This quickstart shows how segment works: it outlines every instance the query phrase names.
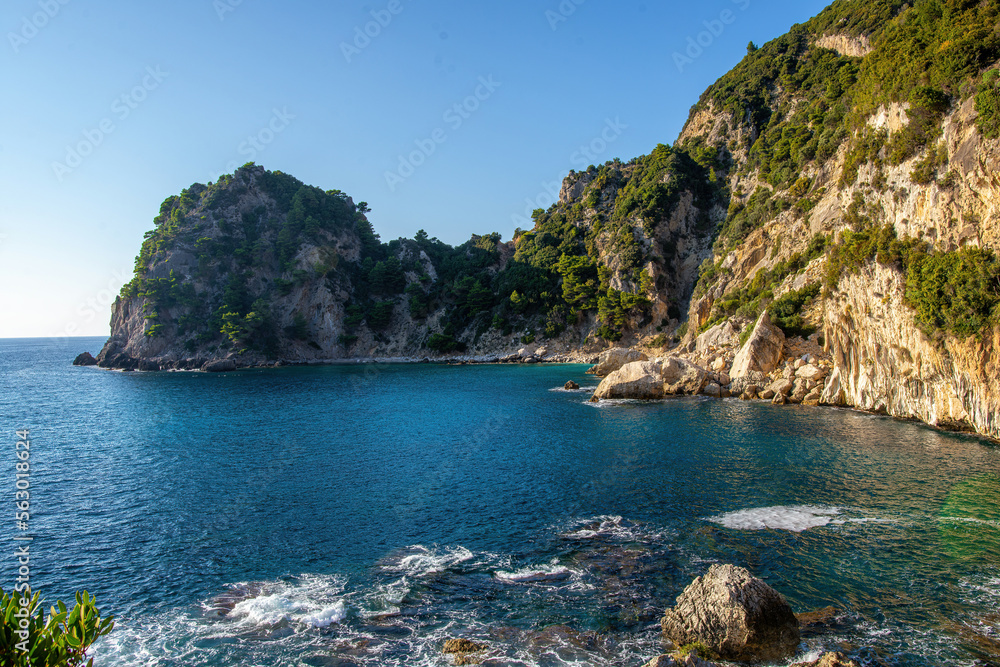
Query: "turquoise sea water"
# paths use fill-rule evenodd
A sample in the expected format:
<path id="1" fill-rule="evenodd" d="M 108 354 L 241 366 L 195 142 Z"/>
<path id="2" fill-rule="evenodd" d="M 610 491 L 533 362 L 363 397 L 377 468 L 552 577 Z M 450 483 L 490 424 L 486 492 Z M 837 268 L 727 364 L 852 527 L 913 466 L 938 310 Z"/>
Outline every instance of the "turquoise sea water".
<path id="1" fill-rule="evenodd" d="M 657 620 L 687 583 L 717 561 L 742 564 L 783 593 L 797 612 L 836 606 L 832 621 L 805 634 L 801 654 L 837 648 L 870 665 L 1000 665 L 1000 448 L 973 437 L 942 433 L 917 424 L 847 411 L 691 398 L 655 403 L 587 403 L 588 393 L 557 390 L 568 378 L 593 387 L 584 366 L 494 366 L 376 365 L 275 369 L 226 373 L 117 373 L 69 366 L 77 352 L 100 349 L 100 339 L 0 341 L 0 416 L 10 446 L 0 458 L 0 486 L 14 492 L 14 428 L 32 429 L 33 582 L 50 602 L 83 588 L 96 592 L 101 610 L 118 616 L 118 627 L 96 649 L 97 666 L 177 665 L 447 665 L 439 647 L 447 636 L 484 641 L 488 665 L 639 665 L 660 651 Z M 0 557 L 0 583 L 9 590 L 16 563 Z M 0 538 L 13 545 L 13 506 Z"/>

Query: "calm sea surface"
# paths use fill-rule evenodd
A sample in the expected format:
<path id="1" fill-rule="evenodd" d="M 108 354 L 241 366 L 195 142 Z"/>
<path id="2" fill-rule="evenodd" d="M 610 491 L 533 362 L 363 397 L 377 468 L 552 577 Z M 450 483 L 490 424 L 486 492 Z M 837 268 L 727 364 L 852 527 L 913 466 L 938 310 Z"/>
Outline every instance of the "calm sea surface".
<path id="1" fill-rule="evenodd" d="M 488 644 L 487 665 L 620 665 L 637 667 L 660 650 L 657 620 L 687 583 L 717 561 L 741 564 L 783 593 L 797 612 L 835 606 L 830 623 L 805 633 L 800 653 L 840 649 L 869 665 L 1000 665 L 1000 449 L 981 440 L 851 411 L 692 398 L 655 403 L 587 403 L 588 393 L 560 390 L 568 379 L 593 387 L 583 365 L 486 366 L 376 365 L 276 369 L 227 373 L 118 373 L 69 365 L 77 352 L 98 352 L 103 339 L 0 340 L 0 415 L 7 446 L 0 453 L 0 482 L 10 506 L 0 536 L 13 553 L 14 430 L 28 427 L 32 444 L 32 581 L 50 604 L 82 588 L 96 593 L 101 611 L 118 617 L 117 628 L 94 651 L 97 666 L 288 665 L 448 665 L 439 648 L 446 637 L 466 637 Z M 0 557 L 0 584 L 9 591 L 15 576 L 15 559 Z"/>

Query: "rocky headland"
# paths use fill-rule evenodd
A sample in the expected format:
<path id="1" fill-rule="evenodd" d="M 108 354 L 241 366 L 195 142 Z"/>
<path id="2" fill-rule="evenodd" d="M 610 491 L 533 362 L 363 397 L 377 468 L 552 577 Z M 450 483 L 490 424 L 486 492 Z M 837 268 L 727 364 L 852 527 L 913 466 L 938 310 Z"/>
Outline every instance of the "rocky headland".
<path id="1" fill-rule="evenodd" d="M 892 0 L 865 3 L 844 0 L 748 55 L 700 96 L 677 140 L 630 161 L 612 160 L 566 176 L 557 203 L 532 215 L 533 226 L 504 241 L 499 233 L 476 235 L 454 248 L 421 231 L 413 238 L 381 242 L 369 219 L 369 205 L 250 163 L 213 183 L 194 185 L 164 201 L 136 259 L 135 275 L 113 305 L 110 338 L 95 360 L 103 368 L 153 371 L 166 369 L 219 370 L 261 366 L 370 360 L 534 363 L 550 361 L 594 363 L 602 353 L 622 347 L 642 356 L 605 372 L 596 399 L 705 394 L 808 404 L 844 405 L 1000 438 L 1000 225 L 1000 12 L 994 3 L 959 3 L 944 14 Z"/>

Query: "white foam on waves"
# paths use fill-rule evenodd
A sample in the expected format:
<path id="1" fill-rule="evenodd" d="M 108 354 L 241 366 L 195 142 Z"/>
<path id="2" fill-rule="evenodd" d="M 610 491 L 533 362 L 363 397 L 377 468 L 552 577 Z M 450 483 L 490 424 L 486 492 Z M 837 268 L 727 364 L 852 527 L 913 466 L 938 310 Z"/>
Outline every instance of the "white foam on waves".
<path id="1" fill-rule="evenodd" d="M 833 517 L 840 514 L 840 508 L 806 505 L 778 506 L 745 509 L 707 518 L 707 520 L 731 529 L 748 530 L 775 529 L 802 532 L 811 528 L 826 526 L 833 521 Z"/>
<path id="2" fill-rule="evenodd" d="M 636 523 L 614 515 L 603 515 L 576 522 L 576 528 L 562 534 L 563 538 L 572 540 L 611 539 L 626 541 L 644 541 L 661 539 L 662 535 L 646 525 Z"/>
<path id="3" fill-rule="evenodd" d="M 235 604 L 227 617 L 235 620 L 242 625 L 259 626 L 273 626 L 283 622 L 295 623 L 315 628 L 324 628 L 343 621 L 347 616 L 347 605 L 340 596 L 343 591 L 343 583 L 339 578 L 317 575 L 304 575 L 295 582 L 273 582 L 265 585 L 260 594 L 241 601 Z"/>
<path id="4" fill-rule="evenodd" d="M 413 577 L 421 577 L 446 571 L 458 564 L 471 560 L 475 555 L 463 546 L 442 549 L 428 548 L 422 545 L 416 545 L 408 548 L 402 556 L 391 562 L 383 565 L 383 569 L 389 572 L 398 572 Z"/>
<path id="5" fill-rule="evenodd" d="M 968 523 L 992 526 L 995 527 L 1000 527 L 1000 521 L 975 518 L 973 517 L 939 517 L 939 521 L 944 522 L 951 522 Z"/>
<path id="6" fill-rule="evenodd" d="M 493 574 L 499 580 L 508 583 L 528 583 L 561 580 L 569 578 L 574 572 L 568 568 L 557 564 L 546 564 L 548 565 L 530 566 L 511 571 L 498 571 Z"/>
<path id="7" fill-rule="evenodd" d="M 596 386 L 581 386 L 576 389 L 567 389 L 564 387 L 558 387 L 552 388 L 548 391 L 554 392 L 571 393 L 585 393 L 589 394 L 593 392 L 596 388 Z"/>

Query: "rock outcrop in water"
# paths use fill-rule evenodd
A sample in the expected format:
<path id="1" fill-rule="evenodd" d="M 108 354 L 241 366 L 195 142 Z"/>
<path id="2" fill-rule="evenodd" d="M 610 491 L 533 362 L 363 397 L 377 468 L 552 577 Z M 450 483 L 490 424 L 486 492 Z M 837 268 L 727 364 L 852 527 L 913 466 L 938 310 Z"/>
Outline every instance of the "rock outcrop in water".
<path id="1" fill-rule="evenodd" d="M 677 645 L 701 643 L 722 659 L 750 662 L 778 661 L 794 655 L 800 639 L 798 621 L 784 598 L 772 588 L 743 568 L 731 565 L 713 565 L 706 574 L 694 580 L 677 599 L 675 607 L 667 610 L 661 622 L 664 637 Z"/>
<path id="2" fill-rule="evenodd" d="M 660 363 L 647 361 L 635 361 L 624 365 L 604 378 L 595 391 L 592 400 L 597 401 L 603 399 L 658 399 L 664 397 L 664 385 L 661 373 Z"/>
<path id="3" fill-rule="evenodd" d="M 76 357 L 73 362 L 73 365 L 78 366 L 89 366 L 96 365 L 97 361 L 90 352 L 83 352 Z"/>
<path id="4" fill-rule="evenodd" d="M 685 656 L 680 656 L 666 654 L 655 657 L 648 662 L 642 667 L 717 667 L 714 663 L 702 659 L 695 654 L 689 654 Z"/>
<path id="5" fill-rule="evenodd" d="M 859 667 L 858 663 L 848 658 L 839 652 L 832 652 L 823 655 L 818 660 L 804 663 L 794 663 L 789 667 Z"/>
<path id="6" fill-rule="evenodd" d="M 604 399 L 627 399 L 654 400 L 676 395 L 693 395 L 702 392 L 708 380 L 708 373 L 702 368 L 684 359 L 677 357 L 669 357 L 665 359 L 652 361 L 636 361 L 625 364 L 605 377 L 597 387 L 591 400 L 595 402 Z"/>
<path id="7" fill-rule="evenodd" d="M 137 258 L 136 275 L 113 306 L 111 337 L 97 359 L 104 368 L 195 368 L 227 358 L 238 367 L 284 361 L 302 363 L 353 358 L 439 358 L 512 359 L 523 346 L 545 341 L 549 360 L 581 360 L 615 345 L 643 355 L 608 364 L 604 376 L 631 362 L 688 352 L 711 373 L 709 392 L 792 402 L 848 405 L 1000 438 L 1000 286 L 1000 85 L 1000 38 L 990 29 L 1000 18 L 996 3 L 959 3 L 942 14 L 922 5 L 880 0 L 874 3 L 840 2 L 748 55 L 700 97 L 677 141 L 626 163 L 616 159 L 566 176 L 557 203 L 533 216 L 511 241 L 487 233 L 453 249 L 422 232 L 414 238 L 381 243 L 368 220 L 369 207 L 339 191 L 308 187 L 290 176 L 249 165 L 211 185 L 196 184 L 164 202 Z M 776 350 L 788 360 L 810 345 L 832 363 L 824 380 L 792 377 L 789 391 L 776 389 Z M 729 354 L 749 328 L 769 322 L 738 355 Z"/>

